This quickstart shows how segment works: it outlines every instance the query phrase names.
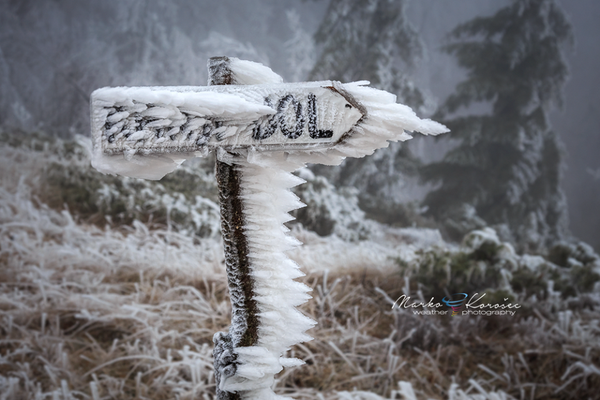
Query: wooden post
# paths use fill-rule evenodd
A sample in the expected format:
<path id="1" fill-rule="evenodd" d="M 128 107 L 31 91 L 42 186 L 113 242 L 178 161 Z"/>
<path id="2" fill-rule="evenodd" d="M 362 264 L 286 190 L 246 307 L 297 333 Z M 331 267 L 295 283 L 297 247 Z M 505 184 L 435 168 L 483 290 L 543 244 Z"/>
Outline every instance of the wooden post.
<path id="1" fill-rule="evenodd" d="M 216 167 L 216 176 L 219 192 L 221 219 L 221 226 L 224 248 L 229 291 L 232 305 L 232 324 L 229 333 L 219 332 L 214 336 L 213 341 L 215 346 L 213 351 L 216 387 L 216 396 L 218 400 L 236 400 L 240 398 L 239 394 L 221 391 L 219 387 L 221 376 L 232 376 L 236 371 L 236 357 L 233 351 L 235 347 L 255 345 L 258 338 L 258 328 L 257 305 L 254 299 L 253 285 L 248 258 L 248 247 L 246 237 L 243 231 L 245 224 L 243 211 L 244 207 L 240 194 L 240 185 L 242 174 L 241 167 L 234 162 L 230 164 L 220 160 L 217 154 Z M 209 60 L 209 85 L 226 85 L 235 83 L 230 69 L 228 57 L 214 57 Z M 233 159 L 240 156 L 230 153 Z M 241 332 L 231 332 L 232 328 Z"/>

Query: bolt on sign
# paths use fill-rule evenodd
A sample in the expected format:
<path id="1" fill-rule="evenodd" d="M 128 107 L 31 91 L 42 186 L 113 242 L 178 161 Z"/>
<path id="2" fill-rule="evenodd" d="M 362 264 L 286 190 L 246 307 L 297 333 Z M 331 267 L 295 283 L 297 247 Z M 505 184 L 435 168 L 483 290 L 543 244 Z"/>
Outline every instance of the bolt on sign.
<path id="1" fill-rule="evenodd" d="M 344 84 L 336 81 L 286 83 L 270 69 L 260 64 L 227 57 L 214 57 L 209 60 L 209 86 L 147 87 L 118 87 L 97 89 L 91 96 L 91 122 L 93 145 L 92 165 L 101 172 L 148 179 L 160 179 L 187 159 L 205 156 L 214 150 L 217 156 L 216 175 L 221 206 L 222 233 L 232 309 L 232 324 L 228 331 L 214 334 L 214 355 L 217 399 L 267 399 L 278 398 L 273 391 L 274 376 L 284 368 L 304 364 L 301 360 L 282 356 L 293 345 L 312 339 L 306 332 L 316 323 L 295 308 L 310 299 L 308 286 L 293 280 L 304 274 L 285 252 L 301 244 L 288 234 L 284 223 L 293 219 L 288 212 L 304 206 L 289 189 L 305 182 L 291 173 L 309 163 L 337 165 L 347 157 L 362 157 L 388 145 L 389 141 L 404 141 L 412 137 L 406 130 L 435 135 L 448 131 L 446 127 L 434 121 L 419 118 L 409 107 L 396 103 L 395 95 L 368 87 L 365 81 Z"/>

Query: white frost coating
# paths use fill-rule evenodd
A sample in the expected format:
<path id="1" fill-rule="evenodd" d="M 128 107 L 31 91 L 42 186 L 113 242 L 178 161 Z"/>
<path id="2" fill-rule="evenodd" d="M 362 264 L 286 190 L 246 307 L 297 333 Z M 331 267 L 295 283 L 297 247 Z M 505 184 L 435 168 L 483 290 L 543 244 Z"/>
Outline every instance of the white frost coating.
<path id="1" fill-rule="evenodd" d="M 238 86 L 221 86 L 206 88 L 132 88 L 100 89 L 92 95 L 92 120 L 94 147 L 93 166 L 105 172 L 157 180 L 176 168 L 183 159 L 204 154 L 191 151 L 194 144 L 196 151 L 214 139 L 222 145 L 216 147 L 220 161 L 237 164 L 242 168 L 240 185 L 250 272 L 253 278 L 253 292 L 258 311 L 258 338 L 255 346 L 233 348 L 236 369 L 233 375 L 221 375 L 220 390 L 239 392 L 242 399 L 282 399 L 273 392 L 274 376 L 285 366 L 299 365 L 301 360 L 281 358 L 292 345 L 313 339 L 305 333 L 316 323 L 295 308 L 308 300 L 310 288 L 293 280 L 305 274 L 285 253 L 299 246 L 300 242 L 287 234 L 288 229 L 282 224 L 293 219 L 288 212 L 304 206 L 289 189 L 305 181 L 290 173 L 310 162 L 337 165 L 346 157 L 362 157 L 388 145 L 388 141 L 402 141 L 412 138 L 405 130 L 434 135 L 448 131 L 446 127 L 433 121 L 420 119 L 409 107 L 395 103 L 396 97 L 389 93 L 366 87 L 365 81 L 346 84 L 327 82 L 281 85 L 281 78 L 266 67 L 250 62 L 230 58 L 229 67 Z M 316 140 L 334 136 L 335 127 L 344 129 L 328 147 L 315 147 L 309 142 L 298 150 L 291 150 L 286 141 L 280 149 L 266 147 L 269 139 L 279 143 L 276 134 L 285 132 L 290 141 L 307 135 Z M 335 94 L 340 107 L 331 107 L 317 99 L 317 90 Z M 306 99 L 286 93 L 271 100 L 274 92 L 292 90 L 292 86 L 315 91 L 306 94 Z M 241 133 L 250 136 L 249 124 L 259 119 L 250 137 L 258 139 L 245 147 L 237 146 Z M 100 140 L 106 141 L 124 150 L 124 155 L 106 156 Z M 233 144 L 239 157 L 226 153 L 223 143 Z M 166 144 L 171 147 L 162 154 L 148 154 Z M 221 119 L 210 117 L 230 117 L 234 124 L 223 124 Z M 152 150 L 143 149 L 145 140 L 152 144 Z M 244 330 L 230 329 L 232 336 Z M 234 336 L 233 343 L 241 342 Z M 261 86 L 243 87 L 249 84 Z"/>
<path id="2" fill-rule="evenodd" d="M 305 181 L 290 173 L 304 165 L 288 161 L 284 152 L 260 153 L 256 151 L 249 151 L 247 158 L 235 161 L 242 166 L 241 196 L 244 202 L 245 229 L 249 251 L 249 263 L 254 281 L 254 291 L 259 313 L 258 341 L 256 346 L 235 348 L 239 364 L 235 375 L 222 380 L 222 389 L 230 391 L 239 390 L 243 399 L 282 399 L 273 392 L 274 375 L 282 370 L 283 366 L 294 366 L 302 364 L 301 360 L 281 358 L 282 354 L 295 344 L 313 339 L 304 332 L 316 324 L 295 308 L 311 298 L 308 294 L 311 288 L 293 280 L 304 275 L 297 264 L 286 255 L 287 251 L 297 248 L 301 243 L 290 235 L 283 223 L 294 219 L 287 213 L 304 205 L 289 189 Z"/>
<path id="3" fill-rule="evenodd" d="M 328 165 L 338 165 L 347 157 L 355 157 L 359 158 L 372 154 L 376 149 L 388 147 L 390 141 L 405 141 L 413 137 L 405 131 L 413 131 L 428 135 L 436 135 L 450 131 L 447 127 L 429 119 L 420 119 L 410 107 L 396 102 L 396 96 L 388 92 L 365 86 L 369 84 L 368 80 L 336 85 L 341 90 L 346 92 L 350 95 L 363 107 L 366 114 L 363 118 L 351 131 L 345 141 L 327 149 L 320 149 L 309 151 L 297 151 L 291 152 L 291 157 L 309 163 L 316 163 Z"/>
<path id="4" fill-rule="evenodd" d="M 272 83 L 283 83 L 283 78 L 268 67 L 260 63 L 245 60 L 241 60 L 233 57 L 229 57 L 229 64 L 230 68 L 233 73 L 235 84 L 246 85 Z"/>
<path id="5" fill-rule="evenodd" d="M 180 92 L 157 87 L 140 87 L 136 88 L 119 87 L 115 88 L 102 88 L 93 92 L 91 97 L 92 109 L 92 134 L 93 148 L 92 165 L 102 173 L 156 180 L 174 170 L 186 159 L 201 155 L 197 152 L 185 151 L 138 155 L 137 151 L 145 143 L 141 138 L 148 134 L 149 127 L 160 127 L 165 136 L 154 141 L 154 147 L 161 147 L 161 140 L 171 148 L 179 146 L 184 150 L 187 142 L 203 140 L 201 127 L 206 124 L 210 126 L 212 135 L 220 134 L 227 136 L 235 134 L 238 127 L 232 126 L 215 129 L 214 124 L 201 117 L 234 117 L 240 126 L 244 126 L 262 116 L 274 114 L 273 109 L 264 105 L 250 102 L 236 95 L 209 91 L 201 92 Z M 122 154 L 109 155 L 103 152 L 106 139 L 113 133 L 110 143 L 126 150 Z M 103 130 L 107 122 L 114 125 L 111 129 Z M 139 116 L 146 117 L 152 121 L 140 121 Z M 144 129 L 140 130 L 140 123 L 145 123 Z"/>
<path id="6" fill-rule="evenodd" d="M 402 141 L 412 138 L 405 130 L 434 135 L 448 131 L 446 127 L 434 121 L 421 119 L 407 106 L 395 103 L 396 97 L 389 93 L 364 86 L 369 83 L 364 81 L 346 84 L 331 81 L 293 84 L 280 84 L 280 78 L 268 68 L 255 63 L 238 60 L 231 65 L 241 70 L 231 70 L 237 82 L 267 82 L 259 85 L 233 85 L 202 87 L 177 87 L 105 88 L 97 90 L 92 94 L 92 132 L 94 148 L 92 164 L 102 172 L 157 180 L 174 169 L 186 158 L 205 155 L 211 148 L 224 147 L 231 149 L 255 147 L 265 151 L 287 151 L 300 162 L 306 162 L 337 165 L 346 157 L 362 157 L 388 145 L 389 141 Z"/>
<path id="7" fill-rule="evenodd" d="M 234 348 L 237 358 L 237 369 L 234 375 L 221 377 L 221 390 L 237 391 L 243 399 L 278 399 L 272 389 L 275 374 L 281 371 L 284 365 L 298 365 L 299 360 L 281 360 L 281 355 L 293 345 L 312 339 L 305 332 L 316 323 L 295 309 L 311 297 L 306 293 L 311 289 L 293 279 L 303 275 L 296 263 L 289 259 L 285 253 L 299 246 L 299 242 L 287 235 L 288 229 L 282 224 L 292 219 L 288 212 L 304 205 L 289 189 L 305 181 L 289 173 L 302 167 L 308 162 L 317 162 L 325 164 L 337 164 L 347 157 L 362 157 L 388 145 L 388 141 L 408 140 L 412 137 L 403 130 L 417 131 L 427 134 L 439 134 L 447 131 L 446 127 L 433 121 L 420 119 L 409 107 L 395 103 L 396 97 L 388 93 L 365 87 L 366 82 L 343 85 L 332 81 L 327 87 L 343 96 L 350 104 L 336 110 L 359 109 L 363 116 L 336 145 L 331 148 L 312 151 L 307 149 L 284 152 L 250 148 L 244 157 L 233 158 L 221 148 L 217 155 L 221 161 L 237 164 L 242 167 L 240 188 L 244 206 L 245 231 L 249 252 L 249 264 L 254 281 L 254 296 L 259 312 L 258 342 L 255 346 Z M 233 63 L 230 67 L 235 77 L 242 65 Z M 336 118 L 335 110 L 325 119 Z"/>
<path id="8" fill-rule="evenodd" d="M 195 157 L 192 152 L 188 157 L 182 157 L 182 154 L 158 154 L 139 156 L 141 155 L 132 155 L 128 157 L 127 155 L 107 155 L 100 151 L 94 151 L 91 162 L 93 167 L 100 172 L 106 174 L 126 176 L 136 178 L 152 180 L 159 180 L 167 174 L 175 170 L 185 159 Z"/>

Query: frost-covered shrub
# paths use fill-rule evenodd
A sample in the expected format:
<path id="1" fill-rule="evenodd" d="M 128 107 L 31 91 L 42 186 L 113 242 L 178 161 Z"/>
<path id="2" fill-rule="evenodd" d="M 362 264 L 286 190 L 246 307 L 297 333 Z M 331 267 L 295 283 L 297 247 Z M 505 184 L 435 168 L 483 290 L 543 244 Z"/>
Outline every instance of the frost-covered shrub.
<path id="1" fill-rule="evenodd" d="M 502 242 L 491 227 L 471 232 L 465 236 L 460 247 L 456 249 L 447 249 L 433 248 L 417 251 L 417 258 L 410 262 L 399 262 L 404 274 L 411 277 L 413 289 L 420 289 L 426 297 L 455 293 L 486 293 L 486 299 L 492 302 L 496 298 L 516 298 L 533 303 L 538 300 L 547 299 L 551 294 L 556 294 L 563 299 L 576 298 L 583 294 L 593 292 L 600 279 L 600 259 L 587 244 L 579 242 L 574 244 L 560 243 L 551 249 L 547 258 L 535 255 L 517 255 L 510 243 Z"/>
<path id="2" fill-rule="evenodd" d="M 423 292 L 426 297 L 465 292 L 473 293 L 508 288 L 507 279 L 514 263 L 514 251 L 509 244 L 501 243 L 493 230 L 487 228 L 480 231 L 474 231 L 465 237 L 462 245 L 458 250 L 434 248 L 418 251 L 418 258 L 412 263 L 401 263 L 405 274 L 411 275 L 415 283 Z"/>
<path id="3" fill-rule="evenodd" d="M 365 213 L 360 208 L 358 204 L 357 190 L 349 187 L 337 188 L 323 176 L 315 175 L 308 169 L 304 169 L 299 172 L 300 177 L 306 180 L 306 183 L 295 188 L 294 191 L 307 206 L 295 212 L 295 217 L 305 228 L 313 231 L 324 237 L 333 234 L 347 240 L 357 240 L 366 239 L 373 230 L 373 222 L 365 218 Z"/>
<path id="4" fill-rule="evenodd" d="M 552 262 L 563 267 L 567 267 L 580 264 L 585 265 L 595 265 L 600 267 L 600 257 L 596 254 L 591 246 L 583 242 L 568 243 L 564 242 L 560 242 L 555 245 L 549 250 L 548 259 Z"/>
<path id="5" fill-rule="evenodd" d="M 169 177 L 166 184 L 127 178 L 120 179 L 120 184 L 112 185 L 105 185 L 96 193 L 95 200 L 100 207 L 100 211 L 107 216 L 118 218 L 124 222 L 128 222 L 135 219 L 151 222 L 155 222 L 175 227 L 180 231 L 194 234 L 202 237 L 218 235 L 220 222 L 219 206 L 215 201 L 198 194 L 199 190 L 192 185 L 186 190 L 182 192 L 172 189 L 167 182 L 188 181 L 193 181 L 197 176 L 181 169 L 174 174 L 175 176 Z M 205 182 L 209 187 L 211 182 Z"/>
<path id="6" fill-rule="evenodd" d="M 90 167 L 85 169 L 57 164 L 53 164 L 46 171 L 42 195 L 48 199 L 50 205 L 59 208 L 63 203 L 78 216 L 97 222 L 107 221 L 116 224 L 130 224 L 135 220 L 172 227 L 182 232 L 188 232 L 203 237 L 217 235 L 219 230 L 219 206 L 215 201 L 202 195 L 213 185 L 210 177 L 203 179 L 204 171 L 197 171 L 201 174 L 194 174 L 186 170 L 179 170 L 163 181 L 157 182 L 124 177 L 104 176 Z M 187 188 L 178 185 L 188 183 Z"/>
<path id="7" fill-rule="evenodd" d="M 66 141 L 42 135 L 21 134 L 17 135 L 3 134 L 2 141 L 10 148 L 24 152 L 16 162 L 23 163 L 21 172 L 32 180 L 34 192 L 40 201 L 55 209 L 67 208 L 77 218 L 101 225 L 108 223 L 115 225 L 130 225 L 135 219 L 151 225 L 162 225 L 184 232 L 202 237 L 219 235 L 220 219 L 216 184 L 212 170 L 208 168 L 209 163 L 200 161 L 182 165 L 178 170 L 159 181 L 152 181 L 101 174 L 91 167 L 88 149 L 89 142 L 87 138 L 80 137 L 76 140 Z"/>
<path id="8" fill-rule="evenodd" d="M 545 297 L 547 292 L 548 284 L 547 284 L 549 276 L 552 270 L 548 264 L 544 263 L 541 267 L 537 266 L 533 269 L 525 266 L 521 266 L 512 273 L 511 285 L 516 294 L 523 294 L 525 298 L 529 298 L 534 295 L 536 298 L 541 299 Z"/>
<path id="9" fill-rule="evenodd" d="M 485 221 L 478 216 L 474 207 L 468 204 L 464 203 L 459 206 L 448 211 L 442 220 L 441 227 L 444 233 L 446 233 L 448 237 L 454 240 L 459 240 L 471 231 L 483 228 L 487 225 Z"/>

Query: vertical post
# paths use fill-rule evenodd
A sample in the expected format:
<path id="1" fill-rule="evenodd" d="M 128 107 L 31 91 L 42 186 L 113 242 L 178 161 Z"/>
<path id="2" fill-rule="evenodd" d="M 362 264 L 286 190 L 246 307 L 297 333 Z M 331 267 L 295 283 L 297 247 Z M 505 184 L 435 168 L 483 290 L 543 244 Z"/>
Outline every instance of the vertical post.
<path id="1" fill-rule="evenodd" d="M 221 225 L 229 290 L 232 304 L 232 324 L 228 333 L 219 332 L 214 335 L 213 341 L 215 346 L 213 352 L 216 387 L 216 399 L 221 400 L 235 400 L 240 399 L 239 394 L 222 391 L 219 387 L 222 376 L 232 376 L 236 371 L 236 356 L 232 349 L 236 347 L 255 345 L 258 338 L 258 328 L 257 305 L 254 299 L 253 287 L 248 258 L 248 245 L 243 229 L 245 225 L 243 210 L 243 202 L 240 196 L 240 185 L 242 174 L 241 168 L 233 162 L 229 164 L 220 160 L 217 155 L 216 166 L 216 178 L 218 183 L 221 215 Z M 209 60 L 209 85 L 225 85 L 234 83 L 233 74 L 229 67 L 229 59 L 225 57 L 214 57 Z"/>

